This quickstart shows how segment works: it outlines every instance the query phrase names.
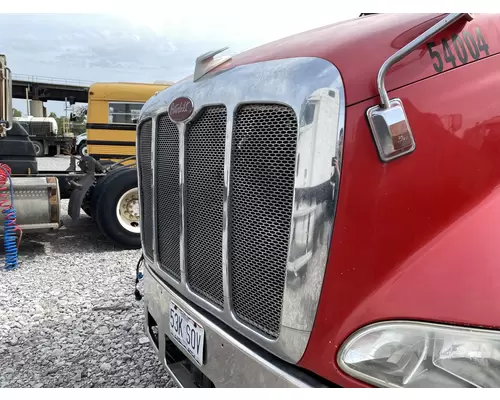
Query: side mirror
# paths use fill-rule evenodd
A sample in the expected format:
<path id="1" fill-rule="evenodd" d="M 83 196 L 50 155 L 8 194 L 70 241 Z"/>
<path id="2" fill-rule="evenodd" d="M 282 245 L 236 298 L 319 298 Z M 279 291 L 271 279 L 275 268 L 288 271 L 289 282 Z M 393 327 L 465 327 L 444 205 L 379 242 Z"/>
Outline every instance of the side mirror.
<path id="1" fill-rule="evenodd" d="M 389 161 L 414 151 L 416 146 L 406 114 L 402 103 L 400 99 L 394 99 L 390 101 L 390 108 L 383 108 L 378 105 L 370 108 L 367 112 L 368 121 L 381 159 L 385 162 Z"/>
<path id="2" fill-rule="evenodd" d="M 457 21 L 463 18 L 470 22 L 474 17 L 469 13 L 451 13 L 404 46 L 385 61 L 378 72 L 377 81 L 377 86 L 381 101 L 380 105 L 374 106 L 367 110 L 367 116 L 380 158 L 385 162 L 392 160 L 401 156 L 412 152 L 415 148 L 415 143 L 411 129 L 402 103 L 400 99 L 396 99 L 390 100 L 386 89 L 384 81 L 386 74 L 390 67 L 407 56 L 413 51 L 432 37 Z"/>

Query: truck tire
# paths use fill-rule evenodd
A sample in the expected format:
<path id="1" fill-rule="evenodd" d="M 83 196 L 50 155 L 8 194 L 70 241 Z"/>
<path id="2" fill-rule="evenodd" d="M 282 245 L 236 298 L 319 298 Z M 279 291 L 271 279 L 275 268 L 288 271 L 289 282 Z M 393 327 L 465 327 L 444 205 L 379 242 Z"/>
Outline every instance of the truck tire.
<path id="1" fill-rule="evenodd" d="M 114 167 L 113 166 L 112 171 L 108 171 L 105 177 L 98 180 L 90 187 L 84 200 L 83 201 L 81 208 L 86 214 L 94 220 L 92 210 L 96 208 L 99 197 L 103 190 L 104 184 L 98 184 L 101 182 L 108 176 L 117 169 L 124 167 L 120 165 L 118 165 Z M 104 167 L 107 167 L 115 163 L 109 160 L 103 160 L 99 163 Z"/>
<path id="2" fill-rule="evenodd" d="M 44 155 L 44 147 L 42 142 L 36 141 L 32 141 L 33 145 L 35 149 L 35 156 L 38 157 L 43 157 Z"/>
<path id="3" fill-rule="evenodd" d="M 90 193 L 90 215 L 94 221 L 97 214 L 97 206 L 99 199 L 105 188 L 107 184 L 107 180 L 114 174 L 123 169 L 125 167 L 121 167 L 116 169 L 111 170 L 103 177 L 97 180 L 97 183 L 88 190 L 93 192 Z"/>
<path id="4" fill-rule="evenodd" d="M 91 210 L 90 206 L 87 204 L 83 204 L 81 208 L 85 213 L 86 214 L 90 217 L 92 217 Z"/>
<path id="5" fill-rule="evenodd" d="M 140 237 L 138 191 L 137 173 L 136 169 L 124 167 L 113 171 L 102 181 L 101 192 L 98 198 L 95 210 L 92 210 L 92 214 L 100 230 L 106 237 L 125 248 L 136 249 L 141 248 Z"/>

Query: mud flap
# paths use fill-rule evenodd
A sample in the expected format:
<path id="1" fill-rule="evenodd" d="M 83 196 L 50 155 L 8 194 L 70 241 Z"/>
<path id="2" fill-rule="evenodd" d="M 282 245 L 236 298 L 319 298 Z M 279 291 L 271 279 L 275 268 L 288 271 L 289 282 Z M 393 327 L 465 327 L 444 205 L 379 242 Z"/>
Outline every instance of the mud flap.
<path id="1" fill-rule="evenodd" d="M 79 164 L 80 168 L 85 171 L 85 175 L 77 181 L 70 181 L 70 184 L 73 188 L 70 198 L 68 209 L 69 216 L 74 220 L 78 219 L 80 216 L 80 212 L 82 204 L 87 192 L 94 182 L 95 178 L 96 167 L 98 167 L 98 163 L 91 157 L 84 157 Z"/>

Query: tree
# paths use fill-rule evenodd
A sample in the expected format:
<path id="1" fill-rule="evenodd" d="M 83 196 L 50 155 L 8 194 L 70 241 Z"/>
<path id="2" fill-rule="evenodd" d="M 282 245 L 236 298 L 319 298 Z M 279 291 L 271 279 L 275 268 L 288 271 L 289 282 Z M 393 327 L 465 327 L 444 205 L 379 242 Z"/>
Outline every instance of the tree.
<path id="1" fill-rule="evenodd" d="M 18 109 L 13 108 L 13 117 L 21 117 L 22 115 L 21 111 L 17 110 Z"/>
<path id="2" fill-rule="evenodd" d="M 86 132 L 86 130 L 87 105 L 75 105 L 72 112 L 70 117 L 71 123 L 71 131 L 76 135 Z"/>
<path id="3" fill-rule="evenodd" d="M 87 105 L 75 105 L 73 108 L 73 115 L 78 118 L 83 117 L 85 117 L 87 114 Z"/>
<path id="4" fill-rule="evenodd" d="M 63 135 L 65 126 L 65 118 L 64 116 L 60 117 L 59 118 L 55 112 L 50 112 L 48 116 L 50 118 L 54 118 L 56 121 L 58 128 L 58 135 Z"/>
<path id="5" fill-rule="evenodd" d="M 58 131 L 61 136 L 67 131 L 72 132 L 76 136 L 86 131 L 86 106 L 76 106 L 68 119 L 64 116 L 59 117 L 53 112 L 49 113 L 49 117 L 55 118 L 58 126 Z"/>

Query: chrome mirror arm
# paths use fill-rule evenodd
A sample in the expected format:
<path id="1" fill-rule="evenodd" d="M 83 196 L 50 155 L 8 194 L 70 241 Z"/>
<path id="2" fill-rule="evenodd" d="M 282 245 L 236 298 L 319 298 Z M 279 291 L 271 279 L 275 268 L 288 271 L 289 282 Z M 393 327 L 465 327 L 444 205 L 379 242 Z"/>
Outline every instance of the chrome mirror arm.
<path id="1" fill-rule="evenodd" d="M 386 90 L 384 81 L 386 74 L 390 67 L 407 56 L 418 47 L 435 35 L 448 27 L 460 19 L 464 17 L 470 22 L 473 18 L 470 13 L 450 13 L 440 21 L 428 29 L 395 53 L 382 64 L 377 77 L 377 86 L 381 101 L 381 106 L 386 109 L 390 107 L 390 101 Z"/>
<path id="2" fill-rule="evenodd" d="M 455 22 L 464 17 L 469 21 L 472 20 L 472 15 L 465 13 L 453 13 L 446 16 L 395 53 L 383 63 L 378 73 L 377 80 L 377 86 L 380 97 L 381 103 L 372 107 L 367 110 L 367 116 L 370 127 L 380 158 L 383 162 L 388 162 L 411 153 L 415 150 L 416 145 L 412 131 L 401 100 L 397 98 L 390 100 L 384 82 L 386 74 L 390 67 L 404 58 L 429 39 Z"/>

